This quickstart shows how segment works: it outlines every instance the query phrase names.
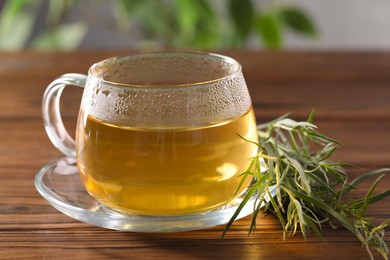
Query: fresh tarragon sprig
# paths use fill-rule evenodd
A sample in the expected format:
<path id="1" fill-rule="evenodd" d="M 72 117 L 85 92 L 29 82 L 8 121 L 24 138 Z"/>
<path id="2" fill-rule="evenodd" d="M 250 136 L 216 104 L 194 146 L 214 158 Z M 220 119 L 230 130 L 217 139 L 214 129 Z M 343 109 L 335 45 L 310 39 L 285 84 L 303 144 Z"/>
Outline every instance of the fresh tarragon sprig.
<path id="1" fill-rule="evenodd" d="M 318 132 L 316 127 L 312 122 L 314 115 L 314 110 L 306 122 L 298 122 L 291 119 L 286 115 L 258 127 L 259 142 L 253 144 L 258 146 L 258 155 L 252 158 L 248 168 L 242 175 L 242 180 L 237 190 L 241 188 L 246 178 L 253 177 L 253 181 L 240 205 L 226 226 L 222 236 L 224 236 L 244 206 L 255 195 L 256 200 L 253 216 L 249 231 L 249 235 L 256 227 L 256 220 L 260 210 L 269 211 L 277 216 L 282 226 L 284 237 L 295 234 L 298 228 L 306 239 L 311 230 L 321 238 L 321 225 L 328 223 L 332 227 L 343 226 L 354 234 L 366 248 L 371 258 L 373 259 L 372 249 L 378 251 L 384 259 L 388 259 L 388 247 L 384 239 L 386 225 L 390 224 L 390 219 L 378 225 L 374 224 L 372 219 L 365 216 L 369 205 L 390 195 L 390 188 L 374 195 L 374 190 L 380 180 L 385 174 L 390 172 L 390 168 L 384 168 L 364 173 L 350 182 L 343 167 L 351 165 L 343 163 L 334 163 L 329 160 L 335 150 L 340 146 L 339 142 Z M 353 198 L 348 194 L 361 183 L 374 176 L 378 177 L 363 198 Z M 275 195 L 271 196 L 270 189 L 275 190 Z"/>

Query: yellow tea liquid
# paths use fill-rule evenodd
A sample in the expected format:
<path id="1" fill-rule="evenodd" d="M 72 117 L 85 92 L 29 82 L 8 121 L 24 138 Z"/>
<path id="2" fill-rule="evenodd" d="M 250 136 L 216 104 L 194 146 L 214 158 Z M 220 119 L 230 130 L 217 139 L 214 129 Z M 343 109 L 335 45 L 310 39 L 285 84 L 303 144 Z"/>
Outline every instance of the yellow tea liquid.
<path id="1" fill-rule="evenodd" d="M 256 154 L 257 146 L 241 139 L 237 133 L 249 140 L 257 141 L 256 125 L 253 111 L 251 108 L 247 113 L 233 120 L 199 128 L 159 129 L 144 129 L 124 127 L 114 125 L 100 121 L 88 115 L 85 122 L 79 122 L 77 137 L 78 164 L 82 180 L 89 193 L 109 207 L 121 212 L 148 215 L 174 215 L 200 212 L 210 210 L 222 205 L 233 199 L 233 195 L 240 181 L 240 174 L 247 168 L 250 158 Z M 244 186 L 248 185 L 250 181 L 249 177 Z"/>

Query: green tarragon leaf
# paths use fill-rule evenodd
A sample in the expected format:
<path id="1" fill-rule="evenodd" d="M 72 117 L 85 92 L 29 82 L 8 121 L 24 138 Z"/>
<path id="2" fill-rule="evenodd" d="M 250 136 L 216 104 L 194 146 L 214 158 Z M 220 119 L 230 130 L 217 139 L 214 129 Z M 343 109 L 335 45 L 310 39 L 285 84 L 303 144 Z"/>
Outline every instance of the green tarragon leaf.
<path id="1" fill-rule="evenodd" d="M 274 11 L 268 11 L 262 13 L 256 17 L 255 22 L 255 27 L 259 35 L 261 36 L 262 40 L 266 47 L 273 48 L 280 48 L 282 45 L 282 28 L 279 17 L 277 15 Z"/>
<path id="2" fill-rule="evenodd" d="M 313 37 L 317 36 L 317 31 L 315 26 L 311 19 L 305 12 L 300 9 L 296 7 L 286 7 L 280 10 L 280 15 L 282 19 L 282 20 L 287 27 L 299 33 L 300 33 Z"/>

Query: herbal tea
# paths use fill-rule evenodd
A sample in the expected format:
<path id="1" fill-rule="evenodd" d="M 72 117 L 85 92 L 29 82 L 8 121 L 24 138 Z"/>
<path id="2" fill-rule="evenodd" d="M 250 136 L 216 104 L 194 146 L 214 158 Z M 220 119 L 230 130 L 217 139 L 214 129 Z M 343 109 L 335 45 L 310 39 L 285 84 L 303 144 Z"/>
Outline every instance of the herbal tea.
<path id="1" fill-rule="evenodd" d="M 240 138 L 238 134 L 249 140 L 257 141 L 257 130 L 253 110 L 251 109 L 243 115 L 233 120 L 198 128 L 159 128 L 143 129 L 119 126 L 100 121 L 89 115 L 84 118 L 81 112 L 77 133 L 77 160 L 82 180 L 89 193 L 106 205 L 120 212 L 148 215 L 175 215 L 200 212 L 210 210 L 222 205 L 233 199 L 233 195 L 240 181 L 240 174 L 247 168 L 250 158 L 256 154 L 257 150 L 256 146 Z M 244 187 L 248 185 L 251 180 L 247 179 Z"/>

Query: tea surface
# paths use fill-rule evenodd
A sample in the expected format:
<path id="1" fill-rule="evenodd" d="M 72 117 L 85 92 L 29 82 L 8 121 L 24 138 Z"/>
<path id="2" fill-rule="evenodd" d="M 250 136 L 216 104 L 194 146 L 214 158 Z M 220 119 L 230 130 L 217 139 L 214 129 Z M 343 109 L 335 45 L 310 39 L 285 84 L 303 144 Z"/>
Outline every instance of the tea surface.
<path id="1" fill-rule="evenodd" d="M 251 109 L 243 115 L 229 121 L 199 128 L 142 129 L 112 125 L 101 121 L 89 115 L 84 118 L 81 114 L 77 135 L 78 164 L 82 180 L 88 192 L 109 207 L 122 212 L 149 215 L 172 215 L 201 212 L 213 209 L 230 201 L 240 180 L 239 174 L 243 172 L 248 165 L 250 157 L 254 156 L 258 150 L 256 146 L 241 139 L 238 134 L 249 140 L 257 141 L 257 133 L 254 113 Z M 252 181 L 248 179 L 246 184 Z"/>

